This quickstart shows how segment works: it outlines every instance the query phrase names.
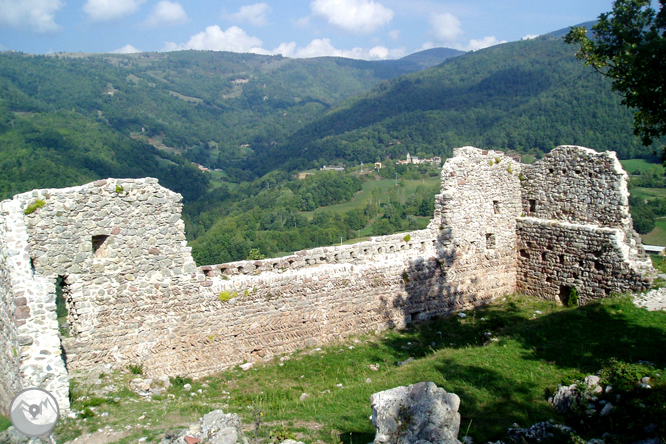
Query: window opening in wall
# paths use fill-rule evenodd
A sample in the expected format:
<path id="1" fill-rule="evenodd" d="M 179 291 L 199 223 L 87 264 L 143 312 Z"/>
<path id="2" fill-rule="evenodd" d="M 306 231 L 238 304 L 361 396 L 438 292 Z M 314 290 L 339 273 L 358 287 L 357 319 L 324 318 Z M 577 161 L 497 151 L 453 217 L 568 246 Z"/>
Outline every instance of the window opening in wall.
<path id="1" fill-rule="evenodd" d="M 96 235 L 92 236 L 92 243 L 93 255 L 98 257 L 102 256 L 102 252 L 105 250 L 102 247 L 107 239 L 109 238 L 109 235 Z"/>
<path id="2" fill-rule="evenodd" d="M 559 298 L 560 300 L 563 305 L 567 306 L 569 305 L 569 301 L 573 291 L 573 287 L 562 285 L 561 287 L 560 285 Z"/>
<path id="3" fill-rule="evenodd" d="M 529 256 L 528 252 L 524 249 L 520 249 L 519 253 L 521 258 L 529 258 Z"/>
<path id="4" fill-rule="evenodd" d="M 532 199 L 530 199 L 528 200 L 529 206 L 529 211 L 530 213 L 534 213 L 536 210 L 536 200 Z"/>
<path id="5" fill-rule="evenodd" d="M 547 260 L 547 254 L 546 252 L 542 252 L 541 259 L 542 257 L 542 262 L 546 262 Z"/>
<path id="6" fill-rule="evenodd" d="M 486 248 L 488 249 L 492 249 L 496 248 L 496 238 L 495 234 L 491 233 L 487 233 L 486 236 Z"/>
<path id="7" fill-rule="evenodd" d="M 30 266 L 32 274 L 33 276 L 35 273 L 35 262 L 34 264 L 35 259 L 34 258 L 30 258 Z"/>
<path id="8" fill-rule="evenodd" d="M 565 260 L 565 256 L 563 255 L 559 255 L 559 261 L 562 265 L 563 264 Z"/>
<path id="9" fill-rule="evenodd" d="M 69 297 L 70 299 L 70 291 L 66 276 L 58 276 L 55 282 L 55 295 L 56 313 L 59 330 L 62 336 L 68 337 L 70 332 L 68 302 Z"/>
<path id="10" fill-rule="evenodd" d="M 499 201 L 495 200 L 493 200 L 493 206 L 494 214 L 500 214 L 500 208 Z"/>

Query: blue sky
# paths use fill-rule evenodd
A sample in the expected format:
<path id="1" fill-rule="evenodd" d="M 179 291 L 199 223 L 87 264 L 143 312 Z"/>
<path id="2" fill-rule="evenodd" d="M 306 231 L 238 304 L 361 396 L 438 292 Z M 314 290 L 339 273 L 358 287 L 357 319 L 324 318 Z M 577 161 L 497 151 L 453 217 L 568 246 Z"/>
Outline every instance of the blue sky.
<path id="1" fill-rule="evenodd" d="M 187 0 L 0 0 L 0 50 L 13 50 L 36 54 L 56 52 L 97 52 L 167 51 L 182 49 L 220 50 L 302 57 L 333 55 L 370 60 L 398 58 L 423 49 L 442 46 L 465 50 L 478 49 L 507 41 L 519 40 L 594 19 L 601 13 L 612 10 L 612 0 L 461 0 L 445 1 L 423 0 L 268 0 L 255 2 L 234 0 L 218 1 Z"/>

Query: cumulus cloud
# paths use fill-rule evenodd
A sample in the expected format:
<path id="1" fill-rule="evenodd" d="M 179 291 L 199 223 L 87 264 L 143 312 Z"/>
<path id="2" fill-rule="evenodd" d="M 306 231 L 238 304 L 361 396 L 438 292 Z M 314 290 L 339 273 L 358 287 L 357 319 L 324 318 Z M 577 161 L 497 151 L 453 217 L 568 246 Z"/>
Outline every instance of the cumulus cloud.
<path id="1" fill-rule="evenodd" d="M 64 6 L 64 2 L 60 0 L 0 0 L 0 26 L 3 25 L 18 29 L 28 28 L 37 33 L 45 33 L 54 32 L 60 29 L 60 26 L 55 23 L 55 13 Z"/>
<path id="2" fill-rule="evenodd" d="M 136 12 L 141 4 L 145 2 L 145 0 L 87 0 L 83 7 L 84 12 L 89 16 L 92 21 L 105 21 L 118 19 Z"/>
<path id="3" fill-rule="evenodd" d="M 237 26 L 233 26 L 224 31 L 217 25 L 207 27 L 204 31 L 192 36 L 185 44 L 177 44 L 173 42 L 166 42 L 164 50 L 167 51 L 188 49 L 241 52 L 267 53 L 261 48 L 262 42 L 259 38 L 250 36 L 243 30 Z"/>
<path id="4" fill-rule="evenodd" d="M 508 41 L 504 40 L 500 41 L 494 36 L 487 36 L 481 39 L 471 39 L 467 45 L 466 50 L 476 50 L 481 49 L 499 44 L 505 43 Z"/>
<path id="5" fill-rule="evenodd" d="M 400 30 L 396 29 L 397 30 L 390 31 L 388 34 L 390 38 L 397 41 L 398 40 L 399 40 L 401 32 Z"/>
<path id="6" fill-rule="evenodd" d="M 111 53 L 125 54 L 138 53 L 143 52 L 130 44 L 127 44 L 121 48 L 111 51 Z"/>
<path id="7" fill-rule="evenodd" d="M 270 53 L 275 54 L 280 54 L 286 57 L 299 58 L 304 58 L 332 56 L 368 60 L 382 60 L 398 58 L 404 56 L 405 50 L 401 48 L 395 49 L 390 49 L 383 46 L 376 46 L 368 50 L 358 47 L 350 49 L 336 49 L 328 38 L 314 40 L 304 47 L 297 47 L 296 42 L 284 43 Z"/>
<path id="8" fill-rule="evenodd" d="M 394 13 L 391 9 L 387 8 L 381 4 L 370 0 L 315 0 L 311 2 L 311 9 L 314 15 L 325 18 L 328 22 L 345 30 L 353 32 L 364 33 L 370 33 L 387 24 L 392 20 Z"/>
<path id="9" fill-rule="evenodd" d="M 172 25 L 182 23 L 188 21 L 188 17 L 184 9 L 180 3 L 168 1 L 169 0 L 162 0 L 154 7 L 150 15 L 146 21 L 145 24 L 150 27 L 156 27 Z"/>
<path id="10" fill-rule="evenodd" d="M 227 19 L 233 21 L 237 21 L 245 23 L 249 23 L 255 26 L 265 26 L 268 22 L 268 15 L 272 10 L 270 6 L 266 3 L 257 3 L 252 5 L 242 6 L 238 12 L 227 15 Z"/>
<path id="11" fill-rule="evenodd" d="M 444 44 L 456 42 L 459 36 L 463 33 L 461 21 L 451 13 L 440 13 L 438 14 L 433 14 L 429 20 L 431 28 L 428 34 L 436 42 Z"/>
<path id="12" fill-rule="evenodd" d="M 528 40 L 533 39 L 539 37 L 539 35 L 535 34 L 527 34 L 521 39 L 524 40 Z"/>

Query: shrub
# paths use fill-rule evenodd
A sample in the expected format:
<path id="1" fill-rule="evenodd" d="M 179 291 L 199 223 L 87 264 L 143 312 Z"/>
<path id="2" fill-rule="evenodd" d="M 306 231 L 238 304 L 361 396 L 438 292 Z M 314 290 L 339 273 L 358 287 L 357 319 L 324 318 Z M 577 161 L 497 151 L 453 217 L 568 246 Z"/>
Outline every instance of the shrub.
<path id="1" fill-rule="evenodd" d="M 296 438 L 294 434 L 288 429 L 283 426 L 279 428 L 271 430 L 270 435 L 270 443 L 275 444 L 280 443 L 286 440 L 295 440 Z"/>
<path id="2" fill-rule="evenodd" d="M 173 387 L 181 388 L 186 384 L 191 384 L 192 382 L 192 378 L 185 377 L 181 376 L 178 376 L 174 377 L 170 377 L 169 380 Z"/>
<path id="3" fill-rule="evenodd" d="M 406 242 L 409 242 L 411 240 L 411 236 L 408 234 L 402 239 Z"/>
<path id="4" fill-rule="evenodd" d="M 119 194 L 123 192 L 124 191 L 124 187 L 119 185 L 116 185 L 115 190 L 116 193 Z"/>
<path id="5" fill-rule="evenodd" d="M 220 301 L 225 302 L 229 301 L 230 299 L 235 298 L 238 296 L 238 292 L 230 293 L 229 291 L 225 290 L 220 293 L 218 297 Z"/>
<path id="6" fill-rule="evenodd" d="M 84 418 L 90 418 L 96 416 L 95 412 L 90 409 L 89 407 L 85 407 L 83 411 L 80 414 L 80 418 L 86 419 Z"/>
<path id="7" fill-rule="evenodd" d="M 128 367 L 129 369 L 132 374 L 141 375 L 143 372 L 143 365 L 141 364 L 129 364 Z"/>
<path id="8" fill-rule="evenodd" d="M 34 203 L 30 205 L 24 210 L 24 214 L 27 215 L 31 214 L 37 210 L 39 208 L 40 208 L 44 207 L 46 202 L 44 200 L 38 199 L 34 202 Z"/>

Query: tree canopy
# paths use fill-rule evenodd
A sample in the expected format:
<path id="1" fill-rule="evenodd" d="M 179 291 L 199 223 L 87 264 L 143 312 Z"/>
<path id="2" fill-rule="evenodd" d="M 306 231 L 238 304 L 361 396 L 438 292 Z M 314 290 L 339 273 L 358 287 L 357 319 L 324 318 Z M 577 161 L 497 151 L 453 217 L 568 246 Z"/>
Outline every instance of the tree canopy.
<path id="1" fill-rule="evenodd" d="M 565 38 L 566 43 L 577 44 L 581 47 L 575 56 L 612 79 L 612 88 L 623 97 L 622 103 L 637 110 L 634 116 L 634 131 L 642 140 L 645 145 L 649 145 L 657 138 L 666 134 L 666 11 L 664 7 L 666 0 L 660 0 L 660 8 L 658 12 L 651 6 L 651 0 L 615 0 L 612 12 L 602 14 L 597 23 L 592 27 L 593 37 L 588 36 L 585 26 L 572 28 Z"/>

